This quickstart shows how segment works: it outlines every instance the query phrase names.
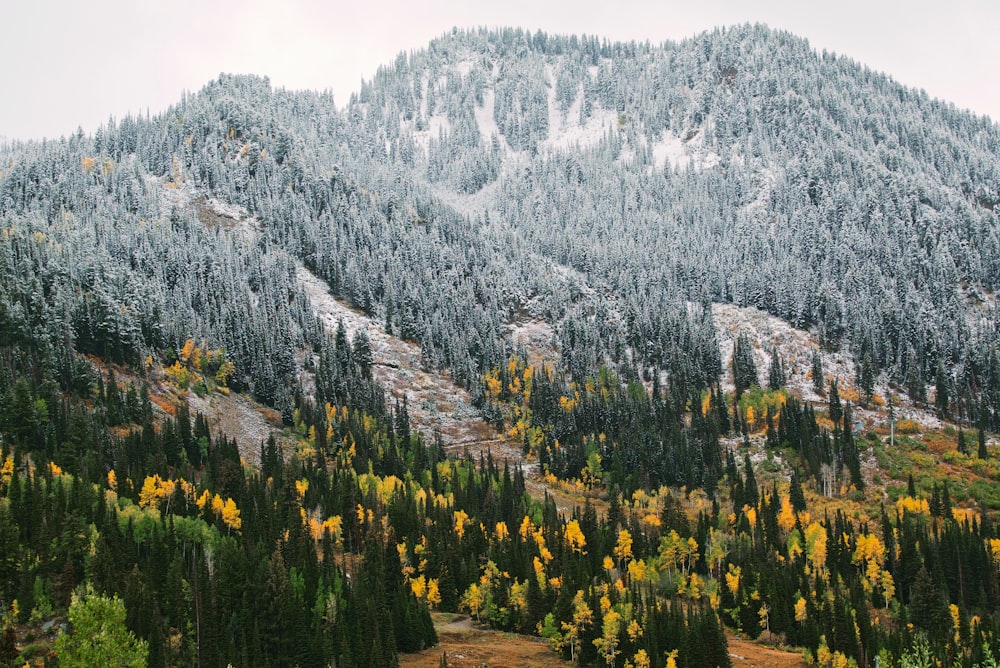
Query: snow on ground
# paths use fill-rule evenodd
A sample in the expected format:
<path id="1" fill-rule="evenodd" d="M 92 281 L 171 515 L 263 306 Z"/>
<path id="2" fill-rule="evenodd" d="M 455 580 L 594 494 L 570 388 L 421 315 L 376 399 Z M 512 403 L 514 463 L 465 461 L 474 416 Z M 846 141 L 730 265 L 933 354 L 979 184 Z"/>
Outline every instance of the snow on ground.
<path id="1" fill-rule="evenodd" d="M 474 115 L 483 143 L 491 143 L 493 136 L 501 137 L 504 142 L 494 116 L 495 92 L 493 88 L 487 88 L 482 92 L 483 104 L 474 106 Z"/>
<path id="2" fill-rule="evenodd" d="M 474 63 L 472 59 L 467 58 L 455 64 L 453 68 L 457 73 L 464 77 L 468 75 L 472 70 L 474 66 Z"/>
<path id="3" fill-rule="evenodd" d="M 721 162 L 721 158 L 714 152 L 704 148 L 704 131 L 700 129 L 686 140 L 673 134 L 669 129 L 665 129 L 658 140 L 652 144 L 652 151 L 656 168 L 661 169 L 665 168 L 684 170 L 690 165 L 697 171 L 713 168 Z"/>
<path id="4" fill-rule="evenodd" d="M 550 324 L 541 320 L 534 319 L 511 325 L 510 338 L 515 344 L 523 346 L 528 354 L 530 364 L 547 364 L 555 366 L 559 359 L 559 353 L 555 346 L 555 331 Z"/>
<path id="5" fill-rule="evenodd" d="M 664 129 L 660 139 L 652 145 L 654 164 L 659 170 L 667 166 L 673 169 L 685 169 L 691 160 L 691 155 L 685 143 L 668 129 Z"/>
<path id="6" fill-rule="evenodd" d="M 187 402 L 192 415 L 200 413 L 208 420 L 212 433 L 216 438 L 223 434 L 231 439 L 235 438 L 241 457 L 248 462 L 258 463 L 262 444 L 267 441 L 269 436 L 274 435 L 282 450 L 289 453 L 294 447 L 294 442 L 282 434 L 282 424 L 280 414 L 257 403 L 248 397 L 235 393 L 228 395 L 214 393 L 202 397 L 192 391 L 187 394 Z"/>
<path id="7" fill-rule="evenodd" d="M 583 124 L 579 123 L 584 94 L 583 85 L 579 86 L 576 97 L 565 113 L 560 110 L 556 95 L 556 81 L 553 65 L 545 65 L 546 82 L 548 87 L 548 107 L 549 131 L 546 140 L 540 142 L 540 149 L 553 152 L 586 149 L 597 145 L 605 136 L 608 130 L 616 128 L 618 116 L 615 112 L 597 108 Z"/>
<path id="8" fill-rule="evenodd" d="M 744 211 L 748 212 L 760 211 L 765 210 L 769 207 L 771 194 L 774 186 L 778 179 L 778 169 L 772 165 L 757 172 L 754 176 L 754 184 L 757 189 L 757 194 L 755 198 L 744 206 Z"/>
<path id="9" fill-rule="evenodd" d="M 314 310 L 328 329 L 335 331 L 338 320 L 342 320 L 350 338 L 359 330 L 365 330 L 371 340 L 374 360 L 373 375 L 395 399 L 407 398 L 409 413 L 414 426 L 431 438 L 437 431 L 446 444 L 460 444 L 494 440 L 499 437 L 494 430 L 480 418 L 467 391 L 457 386 L 446 371 L 426 370 L 421 368 L 420 346 L 397 338 L 386 333 L 382 325 L 367 315 L 350 307 L 330 294 L 327 284 L 299 264 L 296 273 L 298 283 L 309 298 Z"/>
<path id="10" fill-rule="evenodd" d="M 553 152 L 573 150 L 584 150 L 598 145 L 609 131 L 616 129 L 618 116 L 615 112 L 598 108 L 593 110 L 592 114 L 582 125 L 579 121 L 580 109 L 582 102 L 582 90 L 577 98 L 564 115 L 560 113 L 554 99 L 554 94 L 550 93 L 550 116 L 549 135 L 540 145 L 541 149 Z M 552 119 L 554 114 L 559 120 L 554 123 Z"/>
<path id="11" fill-rule="evenodd" d="M 439 138 L 442 132 L 447 135 L 451 132 L 451 127 L 450 122 L 445 114 L 436 114 L 426 119 L 426 129 L 422 130 L 413 129 L 412 136 L 415 144 L 421 148 L 426 156 L 429 155 L 429 147 L 431 138 Z M 415 127 L 414 121 L 404 122 L 407 127 Z"/>
<path id="12" fill-rule="evenodd" d="M 741 331 L 746 332 L 754 346 L 754 356 L 760 382 L 766 384 L 769 372 L 772 347 L 776 348 L 779 356 L 784 361 L 788 390 L 802 400 L 817 404 L 826 404 L 827 398 L 814 392 L 811 374 L 812 353 L 819 348 L 816 336 L 755 308 L 715 303 L 712 308 L 718 336 L 723 366 L 722 389 L 732 393 L 734 386 L 731 365 L 736 339 Z M 836 378 L 843 394 L 856 390 L 856 372 L 854 362 L 850 353 L 821 351 L 824 374 L 828 380 Z M 905 394 L 893 388 L 897 403 L 896 418 L 914 420 L 926 429 L 940 429 L 943 425 L 932 411 L 913 405 Z M 885 410 L 866 409 L 856 406 L 855 417 L 870 426 L 886 423 Z M 883 375 L 876 383 L 875 396 L 887 397 L 890 390 Z"/>

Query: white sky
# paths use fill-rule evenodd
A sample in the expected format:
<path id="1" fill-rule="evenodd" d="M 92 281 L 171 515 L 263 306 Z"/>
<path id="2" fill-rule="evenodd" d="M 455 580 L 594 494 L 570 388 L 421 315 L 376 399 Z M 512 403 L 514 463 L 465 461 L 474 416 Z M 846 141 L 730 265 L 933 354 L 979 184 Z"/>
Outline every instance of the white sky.
<path id="1" fill-rule="evenodd" d="M 79 126 L 89 133 L 112 116 L 161 111 L 179 99 L 182 90 L 196 91 L 221 72 L 263 74 L 276 86 L 332 90 L 340 107 L 381 64 L 390 63 L 398 52 L 418 49 L 453 27 L 512 26 L 552 33 L 596 35 L 614 40 L 649 40 L 654 43 L 690 36 L 716 26 L 759 21 L 809 39 L 813 48 L 833 50 L 893 76 L 896 80 L 998 121 L 1000 115 L 1000 2 L 989 0 L 628 0 L 493 0 L 487 3 L 476 0 L 354 0 L 286 0 L 278 3 L 261 0 L 10 0 L 0 11 L 0 50 L 5 64 L 0 69 L 0 136 L 12 139 L 55 137 L 72 132 Z"/>

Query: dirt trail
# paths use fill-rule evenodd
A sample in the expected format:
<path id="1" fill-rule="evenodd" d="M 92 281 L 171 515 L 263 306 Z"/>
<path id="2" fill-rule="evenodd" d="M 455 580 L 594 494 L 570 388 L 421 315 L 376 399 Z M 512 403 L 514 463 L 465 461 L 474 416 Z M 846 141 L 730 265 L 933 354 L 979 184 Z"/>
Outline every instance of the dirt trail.
<path id="1" fill-rule="evenodd" d="M 807 666 L 801 654 L 763 646 L 727 633 L 728 649 L 733 668 L 803 668 Z"/>
<path id="2" fill-rule="evenodd" d="M 456 668 L 488 666 L 492 668 L 564 668 L 571 665 L 551 650 L 548 642 L 541 638 L 495 631 L 477 625 L 469 617 L 438 613 L 434 613 L 434 620 L 440 643 L 436 646 L 421 652 L 399 655 L 400 668 L 438 668 L 441 664 L 442 655 L 446 655 L 447 665 L 451 668 Z"/>

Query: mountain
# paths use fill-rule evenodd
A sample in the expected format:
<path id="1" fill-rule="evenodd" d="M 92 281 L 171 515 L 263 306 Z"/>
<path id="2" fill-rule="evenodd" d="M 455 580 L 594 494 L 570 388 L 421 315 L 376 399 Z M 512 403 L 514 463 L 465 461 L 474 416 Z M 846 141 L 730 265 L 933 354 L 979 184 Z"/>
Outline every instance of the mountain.
<path id="1" fill-rule="evenodd" d="M 957 424 L 961 467 L 979 477 L 960 488 L 964 507 L 992 477 L 988 431 L 1000 429 L 1000 356 L 995 293 L 1000 282 L 1000 127 L 782 32 L 748 24 L 658 46 L 507 30 L 454 31 L 384 67 L 340 110 L 326 94 L 275 89 L 262 77 L 223 75 L 160 115 L 120 119 L 89 135 L 0 146 L 0 349 L 5 473 L 0 528 L 18 534 L 0 569 L 0 604 L 19 598 L 24 623 L 41 601 L 69 610 L 73 585 L 88 582 L 100 595 L 120 594 L 156 663 L 254 663 L 392 665 L 396 655 L 434 642 L 428 607 L 464 608 L 501 629 L 548 633 L 562 653 L 611 663 L 626 645 L 632 659 L 677 650 L 683 666 L 727 663 L 720 622 L 870 665 L 880 649 L 897 658 L 922 642 L 970 660 L 992 642 L 994 616 L 998 591 L 988 514 L 960 524 L 930 474 L 902 489 L 903 472 L 874 432 L 856 435 L 853 417 L 886 402 Z M 445 456 L 473 440 L 523 451 L 546 475 L 543 489 L 608 498 L 600 513 L 560 507 L 520 472 Z M 101 491 L 75 495 L 66 514 L 95 527 L 91 546 L 51 547 L 32 507 L 82 481 Z M 235 443 L 219 432 L 255 411 L 234 391 L 275 409 L 242 433 L 271 443 Z M 832 498 L 870 505 L 820 520 L 805 513 L 804 484 L 812 509 Z M 908 511 L 891 518 L 864 489 L 881 486 Z M 662 550 L 672 531 L 697 545 L 685 561 Z M 623 622 L 623 628 L 582 625 L 583 608 Z M 187 625 L 210 614 L 218 617 L 205 643 Z M 962 572 L 990 579 L 983 590 L 969 590 Z M 991 491 L 979 497 L 986 513 L 1000 504 Z M 136 557 L 119 558 L 129 539 L 142 547 Z M 659 602 L 640 614 L 641 589 Z M 217 577 L 215 553 L 236 575 Z M 950 602 L 959 641 L 946 635 Z M 624 626 L 641 618 L 646 640 Z M 899 630 L 912 618 L 925 637 Z M 831 600 L 806 600 L 818 586 Z"/>

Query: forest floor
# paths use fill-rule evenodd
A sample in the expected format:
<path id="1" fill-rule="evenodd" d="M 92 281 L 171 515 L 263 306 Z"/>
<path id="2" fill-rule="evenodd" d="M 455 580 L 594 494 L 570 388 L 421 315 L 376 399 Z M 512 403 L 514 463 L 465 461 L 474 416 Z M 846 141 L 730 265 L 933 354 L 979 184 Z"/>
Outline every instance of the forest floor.
<path id="1" fill-rule="evenodd" d="M 541 638 L 492 630 L 474 623 L 468 616 L 445 613 L 432 613 L 439 639 L 439 645 L 421 652 L 399 655 L 400 668 L 439 668 L 443 654 L 449 668 L 473 667 L 506 668 L 564 668 L 572 664 L 562 660 L 550 647 L 549 642 Z"/>
<path id="2" fill-rule="evenodd" d="M 476 623 L 468 616 L 449 613 L 432 613 L 440 644 L 420 652 L 400 655 L 400 668 L 439 668 L 443 654 L 450 668 L 460 667 L 519 668 L 562 668 L 572 665 L 553 652 L 548 642 L 538 637 L 496 631 Z M 806 664 L 800 653 L 768 647 L 744 639 L 727 632 L 727 640 L 733 668 L 805 668 Z"/>
<path id="3" fill-rule="evenodd" d="M 768 647 L 739 637 L 727 632 L 728 649 L 733 668 L 805 668 L 807 665 L 800 653 Z"/>

